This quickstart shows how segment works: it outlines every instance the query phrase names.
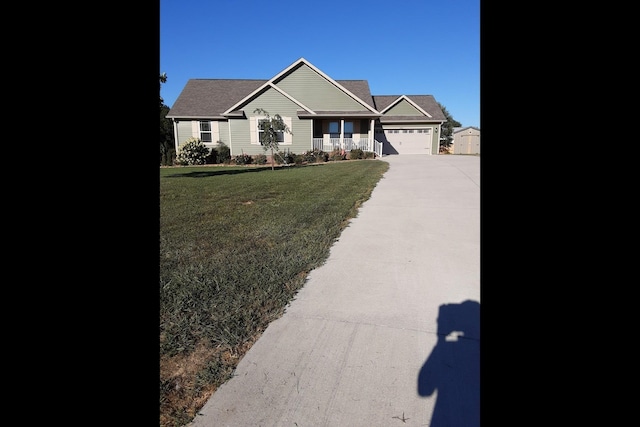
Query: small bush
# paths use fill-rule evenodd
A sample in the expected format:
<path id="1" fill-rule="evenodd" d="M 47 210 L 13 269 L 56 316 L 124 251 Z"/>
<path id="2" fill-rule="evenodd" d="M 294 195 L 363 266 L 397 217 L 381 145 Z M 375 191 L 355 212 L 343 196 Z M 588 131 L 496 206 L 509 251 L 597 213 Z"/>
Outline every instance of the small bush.
<path id="1" fill-rule="evenodd" d="M 319 163 L 328 161 L 329 155 L 329 154 L 323 151 L 318 149 L 314 149 L 303 153 L 304 161 L 308 162 L 309 163 Z"/>
<path id="2" fill-rule="evenodd" d="M 364 154 L 364 159 L 375 159 L 375 153 L 370 151 L 365 151 Z"/>
<path id="3" fill-rule="evenodd" d="M 167 151 L 161 154 L 161 165 L 164 166 L 173 166 L 176 159 L 176 152 L 174 148 L 169 148 Z"/>
<path id="4" fill-rule="evenodd" d="M 363 159 L 364 157 L 364 151 L 361 149 L 352 149 L 349 154 L 349 159 L 353 160 L 358 159 Z"/>
<path id="5" fill-rule="evenodd" d="M 259 154 L 255 156 L 254 161 L 255 164 L 262 165 L 266 164 L 267 160 L 267 156 L 264 154 Z"/>
<path id="6" fill-rule="evenodd" d="M 329 160 L 333 161 L 344 160 L 346 159 L 346 154 L 344 150 L 340 149 L 333 149 L 329 154 Z"/>
<path id="7" fill-rule="evenodd" d="M 235 156 L 234 159 L 236 165 L 247 165 L 252 164 L 253 160 L 252 156 L 248 154 L 243 153 Z"/>
<path id="8" fill-rule="evenodd" d="M 282 152 L 278 152 L 275 156 L 275 163 L 279 165 L 284 164 L 294 164 L 295 162 L 295 154 L 292 153 L 288 151 L 287 152 L 281 151 Z"/>
<path id="9" fill-rule="evenodd" d="M 229 163 L 231 159 L 230 149 L 227 145 L 220 141 L 218 141 L 218 145 L 215 149 L 217 153 L 217 162 L 220 163 Z"/>
<path id="10" fill-rule="evenodd" d="M 199 138 L 190 138 L 178 147 L 178 151 L 176 157 L 176 162 L 181 165 L 204 165 L 207 157 L 209 154 L 209 150 L 202 142 Z"/>
<path id="11" fill-rule="evenodd" d="M 216 149 L 215 147 L 211 149 L 209 153 L 206 157 L 205 160 L 205 164 L 215 164 L 219 161 L 217 160 L 218 154 Z"/>

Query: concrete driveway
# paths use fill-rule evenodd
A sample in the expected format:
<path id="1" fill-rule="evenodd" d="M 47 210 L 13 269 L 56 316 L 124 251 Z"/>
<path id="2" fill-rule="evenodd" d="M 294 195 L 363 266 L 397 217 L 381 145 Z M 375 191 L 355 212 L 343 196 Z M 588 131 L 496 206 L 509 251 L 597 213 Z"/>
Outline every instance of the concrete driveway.
<path id="1" fill-rule="evenodd" d="M 365 203 L 334 245 L 326 264 L 310 273 L 308 280 L 281 318 L 273 322 L 240 362 L 233 378 L 219 388 L 194 419 L 190 426 L 364 426 L 430 426 L 479 427 L 480 361 L 480 157 L 457 155 L 396 155 L 383 157 L 390 167 Z"/>

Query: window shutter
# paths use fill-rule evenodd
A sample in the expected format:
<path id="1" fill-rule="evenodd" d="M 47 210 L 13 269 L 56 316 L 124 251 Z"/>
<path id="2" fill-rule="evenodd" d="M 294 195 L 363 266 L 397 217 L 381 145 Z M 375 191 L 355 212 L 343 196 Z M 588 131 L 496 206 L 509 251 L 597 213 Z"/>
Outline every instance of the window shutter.
<path id="1" fill-rule="evenodd" d="M 253 144 L 258 144 L 259 142 L 257 136 L 257 125 L 256 118 L 254 117 L 249 117 L 249 122 L 250 130 L 249 128 L 250 136 L 250 143 Z"/>
<path id="2" fill-rule="evenodd" d="M 195 120 L 193 120 L 191 121 L 192 127 L 192 137 L 196 138 L 200 138 L 200 134 L 199 121 Z"/>
<path id="3" fill-rule="evenodd" d="M 217 121 L 213 121 L 212 124 L 212 142 L 214 143 L 218 143 L 216 142 L 220 141 L 219 122 Z"/>

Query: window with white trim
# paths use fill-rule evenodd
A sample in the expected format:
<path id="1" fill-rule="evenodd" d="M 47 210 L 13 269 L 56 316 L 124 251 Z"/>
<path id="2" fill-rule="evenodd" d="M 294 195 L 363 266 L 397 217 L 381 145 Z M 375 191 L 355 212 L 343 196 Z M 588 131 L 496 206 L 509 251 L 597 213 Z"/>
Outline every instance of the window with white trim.
<path id="1" fill-rule="evenodd" d="M 204 143 L 208 142 L 208 143 L 212 142 L 211 122 L 209 121 L 200 121 L 200 140 Z"/>
<path id="2" fill-rule="evenodd" d="M 257 131 L 258 143 L 261 143 L 262 140 L 262 136 L 264 132 L 260 125 L 264 122 L 268 122 L 268 119 L 258 119 L 257 124 Z M 284 142 L 284 131 L 276 131 L 277 141 L 279 144 Z"/>

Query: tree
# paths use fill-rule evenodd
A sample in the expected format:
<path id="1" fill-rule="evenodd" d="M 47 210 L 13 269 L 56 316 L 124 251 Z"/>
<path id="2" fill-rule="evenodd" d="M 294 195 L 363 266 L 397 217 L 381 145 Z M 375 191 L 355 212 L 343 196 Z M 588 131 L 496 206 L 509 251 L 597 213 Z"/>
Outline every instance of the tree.
<path id="1" fill-rule="evenodd" d="M 279 146 L 279 139 L 283 139 L 284 133 L 292 133 L 288 127 L 284 122 L 281 116 L 276 113 L 272 118 L 267 111 L 261 108 L 257 108 L 254 112 L 255 113 L 263 114 L 266 118 L 260 119 L 258 123 L 259 137 L 260 144 L 262 145 L 265 152 L 269 149 L 271 150 L 271 162 L 272 170 L 274 170 L 274 149 L 277 153 Z"/>
<path id="2" fill-rule="evenodd" d="M 167 79 L 167 77 L 166 73 L 163 73 L 159 75 L 160 89 L 162 83 L 166 83 Z M 164 101 L 162 97 L 160 95 L 159 99 L 160 103 L 160 106 L 164 105 Z"/>
<path id="3" fill-rule="evenodd" d="M 160 129 L 159 133 L 160 147 L 160 165 L 172 165 L 175 154 L 173 127 L 171 121 L 165 117 L 171 108 L 165 105 L 162 97 L 160 95 Z M 160 86 L 168 80 L 165 72 L 159 75 Z"/>
<path id="4" fill-rule="evenodd" d="M 442 104 L 438 103 L 439 106 L 445 115 L 446 121 L 442 124 L 441 129 L 440 144 L 439 148 L 440 152 L 448 151 L 451 145 L 453 138 L 453 127 L 460 127 L 461 123 L 453 119 L 453 118 L 447 110 Z"/>

